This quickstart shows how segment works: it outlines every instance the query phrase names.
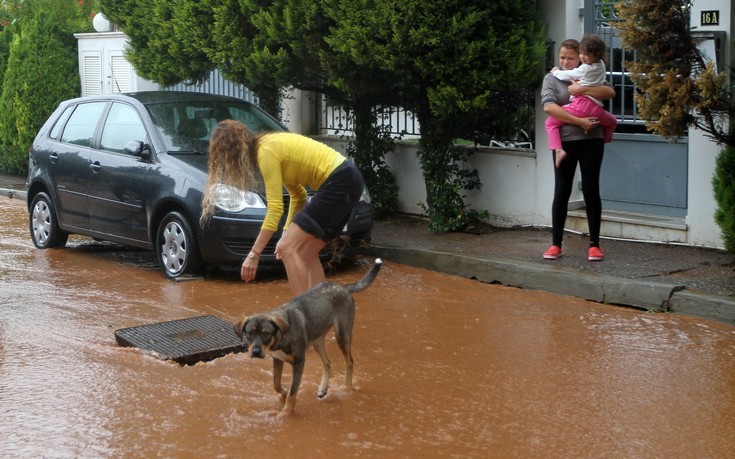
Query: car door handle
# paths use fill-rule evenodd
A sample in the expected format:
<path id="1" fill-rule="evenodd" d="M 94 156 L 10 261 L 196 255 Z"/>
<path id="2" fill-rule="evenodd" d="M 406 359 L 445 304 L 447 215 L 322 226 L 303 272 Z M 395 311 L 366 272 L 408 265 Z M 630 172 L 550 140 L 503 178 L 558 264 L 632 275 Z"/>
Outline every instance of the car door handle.
<path id="1" fill-rule="evenodd" d="M 52 164 L 56 164 L 59 158 L 57 154 L 50 154 L 49 157 L 49 159 Z"/>
<path id="2" fill-rule="evenodd" d="M 99 162 L 95 162 L 91 164 L 90 165 L 90 169 L 95 173 L 99 172 L 101 168 L 101 166 Z"/>

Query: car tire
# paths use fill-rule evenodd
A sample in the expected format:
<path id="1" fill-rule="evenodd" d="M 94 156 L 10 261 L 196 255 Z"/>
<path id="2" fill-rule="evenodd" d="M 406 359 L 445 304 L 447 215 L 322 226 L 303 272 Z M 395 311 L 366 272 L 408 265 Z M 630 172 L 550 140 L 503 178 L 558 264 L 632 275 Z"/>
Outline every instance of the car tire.
<path id="1" fill-rule="evenodd" d="M 59 226 L 55 207 L 49 195 L 44 192 L 39 192 L 33 199 L 30 207 L 29 218 L 29 227 L 32 240 L 35 246 L 40 249 L 44 249 L 56 247 L 64 247 L 68 239 L 69 233 L 62 230 Z"/>
<path id="2" fill-rule="evenodd" d="M 180 212 L 172 211 L 165 215 L 160 224 L 157 231 L 156 246 L 159 264 L 164 274 L 170 279 L 174 279 L 184 275 L 192 275 L 199 274 L 202 265 L 196 238 L 191 226 L 188 221 Z"/>

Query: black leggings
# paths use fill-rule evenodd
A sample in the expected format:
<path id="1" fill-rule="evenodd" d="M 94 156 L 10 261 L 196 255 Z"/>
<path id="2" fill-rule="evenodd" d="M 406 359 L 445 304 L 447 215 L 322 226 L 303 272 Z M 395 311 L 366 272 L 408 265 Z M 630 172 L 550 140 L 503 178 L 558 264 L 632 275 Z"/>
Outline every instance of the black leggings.
<path id="1" fill-rule="evenodd" d="M 574 178 L 577 165 L 579 162 L 582 180 L 582 188 L 589 228 L 590 246 L 599 247 L 599 240 L 602 208 L 599 187 L 599 181 L 604 149 L 603 139 L 597 138 L 566 142 L 562 142 L 562 148 L 566 151 L 566 155 L 559 168 L 555 168 L 555 182 L 554 197 L 552 207 L 552 244 L 561 247 L 564 233 L 564 227 L 568 210 L 568 203 L 574 184 Z M 552 156 L 552 161 L 555 161 L 555 152 Z"/>

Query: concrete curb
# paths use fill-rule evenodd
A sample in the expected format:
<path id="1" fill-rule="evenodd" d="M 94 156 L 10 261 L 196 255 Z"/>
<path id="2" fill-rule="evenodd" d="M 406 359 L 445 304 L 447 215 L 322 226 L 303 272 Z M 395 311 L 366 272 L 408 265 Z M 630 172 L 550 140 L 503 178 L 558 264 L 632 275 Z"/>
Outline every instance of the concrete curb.
<path id="1" fill-rule="evenodd" d="M 653 311 L 661 311 L 685 314 L 735 325 L 735 298 L 714 295 L 687 290 L 686 286 L 643 281 L 589 273 L 584 273 L 559 267 L 553 267 L 520 261 L 472 257 L 437 251 L 378 246 L 373 245 L 365 250 L 366 254 L 408 265 L 473 279 L 488 283 L 495 283 L 532 290 L 541 290 L 603 303 L 637 308 Z M 0 194 L 13 199 L 27 200 L 26 191 L 0 187 Z"/>
<path id="2" fill-rule="evenodd" d="M 709 319 L 731 324 L 735 324 L 735 299 L 728 297 L 698 293 L 686 290 L 675 293 L 669 303 L 671 312 L 680 313 Z"/>
<path id="3" fill-rule="evenodd" d="M 366 249 L 366 253 L 399 263 L 482 281 L 527 289 L 547 291 L 603 303 L 637 308 L 652 311 L 681 313 L 731 324 L 735 324 L 735 299 L 698 293 L 686 290 L 686 286 L 628 279 L 577 271 L 556 267 L 550 267 L 526 262 L 497 259 L 486 259 L 428 250 L 378 246 L 374 245 Z"/>
<path id="4" fill-rule="evenodd" d="M 1 194 L 8 197 L 12 199 L 19 199 L 26 200 L 27 198 L 27 192 L 23 191 L 5 188 L 0 188 L 0 194 Z"/>

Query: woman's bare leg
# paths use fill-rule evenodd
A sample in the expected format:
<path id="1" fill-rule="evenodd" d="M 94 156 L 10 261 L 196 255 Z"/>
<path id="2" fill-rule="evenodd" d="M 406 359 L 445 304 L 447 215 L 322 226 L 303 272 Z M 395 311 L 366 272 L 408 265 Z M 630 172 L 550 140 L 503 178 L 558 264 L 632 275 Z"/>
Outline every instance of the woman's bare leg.
<path id="1" fill-rule="evenodd" d="M 284 263 L 292 293 L 294 297 L 299 295 L 315 285 L 325 280 L 325 276 L 321 262 L 318 254 L 327 243 L 304 231 L 296 224 L 292 224 L 276 245 L 276 254 Z"/>

